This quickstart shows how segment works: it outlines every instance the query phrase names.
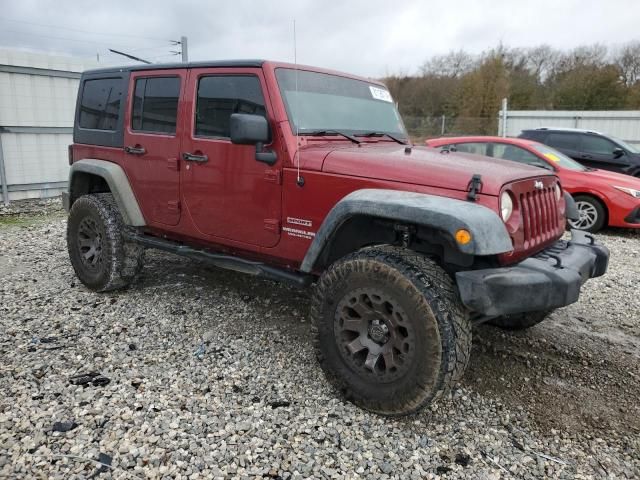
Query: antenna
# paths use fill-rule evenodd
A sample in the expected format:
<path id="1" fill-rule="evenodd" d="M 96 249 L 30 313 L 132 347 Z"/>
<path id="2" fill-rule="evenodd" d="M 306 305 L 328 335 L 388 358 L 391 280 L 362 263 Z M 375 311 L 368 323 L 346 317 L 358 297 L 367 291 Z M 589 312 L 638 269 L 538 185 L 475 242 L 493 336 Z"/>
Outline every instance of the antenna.
<path id="1" fill-rule="evenodd" d="M 296 29 L 296 21 L 297 20 L 293 19 L 293 36 L 294 56 L 295 78 L 295 111 L 299 116 L 299 100 L 298 77 L 297 52 Z M 295 134 L 296 148 L 294 158 L 296 159 L 297 169 L 297 183 L 300 187 L 304 185 L 304 181 L 300 175 L 300 167 L 299 144 L 299 118 L 295 126 Z"/>

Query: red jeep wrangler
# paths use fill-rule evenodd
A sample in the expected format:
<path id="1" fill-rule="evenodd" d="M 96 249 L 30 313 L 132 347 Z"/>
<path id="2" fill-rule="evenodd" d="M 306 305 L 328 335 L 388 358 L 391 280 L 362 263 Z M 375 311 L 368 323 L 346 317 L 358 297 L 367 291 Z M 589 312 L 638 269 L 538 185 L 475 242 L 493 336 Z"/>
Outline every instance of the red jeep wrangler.
<path id="1" fill-rule="evenodd" d="M 591 235 L 575 231 L 570 242 L 562 240 L 567 215 L 576 209 L 553 174 L 509 162 L 412 146 L 389 91 L 381 83 L 321 69 L 264 61 L 225 61 L 171 65 L 150 65 L 89 71 L 82 75 L 78 96 L 68 193 L 63 198 L 69 214 L 67 236 L 69 256 L 78 278 L 90 289 L 101 292 L 127 286 L 141 269 L 144 248 L 154 248 L 206 261 L 216 266 L 301 286 L 315 284 L 311 312 L 316 354 L 329 379 L 353 402 L 382 414 L 408 414 L 429 403 L 461 377 L 469 360 L 472 324 L 487 321 L 511 329 L 530 327 L 544 319 L 552 310 L 577 301 L 582 283 L 606 272 L 609 254 Z"/>

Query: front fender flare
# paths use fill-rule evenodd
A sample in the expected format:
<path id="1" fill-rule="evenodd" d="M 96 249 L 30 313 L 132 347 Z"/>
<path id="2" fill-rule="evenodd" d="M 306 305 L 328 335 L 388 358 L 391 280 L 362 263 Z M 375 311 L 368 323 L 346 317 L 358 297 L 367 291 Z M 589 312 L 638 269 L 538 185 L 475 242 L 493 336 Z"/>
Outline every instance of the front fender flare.
<path id="1" fill-rule="evenodd" d="M 348 194 L 335 205 L 326 217 L 315 236 L 301 264 L 301 271 L 310 273 L 332 236 L 346 220 L 357 215 L 361 215 L 430 227 L 445 232 L 455 239 L 455 232 L 460 229 L 467 229 L 472 235 L 472 241 L 465 245 L 458 245 L 459 250 L 463 253 L 471 255 L 495 255 L 513 250 L 512 242 L 503 222 L 497 214 L 489 208 L 471 202 L 433 195 L 411 192 L 382 189 L 361 189 Z"/>
<path id="2" fill-rule="evenodd" d="M 75 162 L 71 165 L 69 175 L 69 190 L 73 185 L 74 175 L 80 172 L 98 176 L 103 178 L 106 182 L 119 208 L 125 224 L 138 227 L 147 225 L 127 177 L 122 167 L 115 163 L 97 159 L 83 159 Z"/>

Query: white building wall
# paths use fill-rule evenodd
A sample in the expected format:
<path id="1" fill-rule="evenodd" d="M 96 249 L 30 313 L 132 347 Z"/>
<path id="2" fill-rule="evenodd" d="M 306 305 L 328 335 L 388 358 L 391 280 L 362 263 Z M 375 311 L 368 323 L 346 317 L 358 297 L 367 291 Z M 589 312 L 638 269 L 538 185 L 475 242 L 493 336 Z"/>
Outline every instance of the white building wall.
<path id="1" fill-rule="evenodd" d="M 597 131 L 616 137 L 634 144 L 640 144 L 640 111 L 514 111 L 507 111 L 506 136 L 518 136 L 522 130 L 543 127 L 581 128 Z M 500 131 L 502 131 L 502 118 L 500 118 Z"/>
<path id="2" fill-rule="evenodd" d="M 13 50 L 0 49 L 0 146 L 9 199 L 36 198 L 57 195 L 65 188 L 68 174 L 68 146 L 72 141 L 72 131 L 79 76 L 83 70 L 100 66 L 95 62 L 89 62 L 70 57 L 56 56 Z M 0 190 L 0 198 L 5 199 Z"/>

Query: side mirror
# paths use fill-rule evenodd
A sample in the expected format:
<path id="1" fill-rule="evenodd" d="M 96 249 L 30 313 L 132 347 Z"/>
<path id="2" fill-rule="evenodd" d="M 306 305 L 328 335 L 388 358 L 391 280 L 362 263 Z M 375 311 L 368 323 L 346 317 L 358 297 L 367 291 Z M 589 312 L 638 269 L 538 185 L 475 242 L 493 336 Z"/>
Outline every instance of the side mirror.
<path id="1" fill-rule="evenodd" d="M 612 151 L 614 158 L 618 158 L 624 155 L 625 153 L 625 152 L 622 148 L 618 147 L 617 147 Z"/>
<path id="2" fill-rule="evenodd" d="M 264 151 L 264 143 L 270 141 L 269 126 L 266 118 L 260 115 L 234 113 L 230 117 L 230 139 L 233 144 L 250 145 L 256 145 L 256 160 L 271 165 L 273 165 L 277 160 L 276 152 Z"/>

